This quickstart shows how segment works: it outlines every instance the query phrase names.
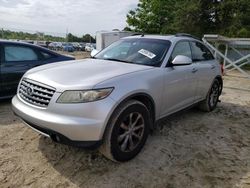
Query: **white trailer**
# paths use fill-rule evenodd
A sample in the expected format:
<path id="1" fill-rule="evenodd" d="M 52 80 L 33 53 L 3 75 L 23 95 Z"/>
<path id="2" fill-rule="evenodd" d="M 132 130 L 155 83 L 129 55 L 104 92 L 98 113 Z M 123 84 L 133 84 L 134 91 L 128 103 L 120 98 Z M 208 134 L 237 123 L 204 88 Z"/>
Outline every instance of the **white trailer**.
<path id="1" fill-rule="evenodd" d="M 135 33 L 124 31 L 98 31 L 96 34 L 96 50 L 100 51 L 121 38 L 133 35 Z"/>

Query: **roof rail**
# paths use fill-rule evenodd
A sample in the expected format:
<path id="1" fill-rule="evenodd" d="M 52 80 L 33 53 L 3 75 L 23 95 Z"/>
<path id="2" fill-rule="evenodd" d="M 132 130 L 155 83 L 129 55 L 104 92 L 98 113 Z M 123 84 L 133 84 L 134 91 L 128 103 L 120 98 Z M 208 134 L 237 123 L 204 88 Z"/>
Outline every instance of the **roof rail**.
<path id="1" fill-rule="evenodd" d="M 184 33 L 178 33 L 174 35 L 177 37 L 188 37 L 193 38 L 197 40 L 201 40 L 201 39 L 197 37 L 190 34 Z"/>

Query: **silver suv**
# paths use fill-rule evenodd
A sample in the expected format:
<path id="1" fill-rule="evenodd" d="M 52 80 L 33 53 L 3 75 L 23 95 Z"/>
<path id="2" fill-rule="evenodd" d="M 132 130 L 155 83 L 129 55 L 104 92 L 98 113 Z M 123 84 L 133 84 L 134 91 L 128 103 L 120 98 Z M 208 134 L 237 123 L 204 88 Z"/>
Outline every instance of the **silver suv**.
<path id="1" fill-rule="evenodd" d="M 17 95 L 12 99 L 13 110 L 26 124 L 38 132 L 51 138 L 57 142 L 82 147 L 98 147 L 105 156 L 114 161 L 128 161 L 137 155 L 144 145 L 150 132 L 158 121 L 162 118 L 195 104 L 205 111 L 211 111 L 216 107 L 223 86 L 220 66 L 216 61 L 208 48 L 200 41 L 188 35 L 180 35 L 164 36 L 141 35 L 124 38 L 114 43 L 91 58 L 77 61 L 63 62 L 43 66 L 32 69 L 25 74 L 20 82 Z"/>

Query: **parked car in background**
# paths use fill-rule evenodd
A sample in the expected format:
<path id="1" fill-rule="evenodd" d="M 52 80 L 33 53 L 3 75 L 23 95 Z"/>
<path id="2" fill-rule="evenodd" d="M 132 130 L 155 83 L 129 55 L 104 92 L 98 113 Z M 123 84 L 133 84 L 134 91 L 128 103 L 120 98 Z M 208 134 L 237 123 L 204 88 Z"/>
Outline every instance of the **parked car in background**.
<path id="1" fill-rule="evenodd" d="M 34 41 L 34 43 L 32 44 L 39 46 L 46 48 L 47 48 L 47 42 L 45 41 Z"/>
<path id="2" fill-rule="evenodd" d="M 72 44 L 76 52 L 77 51 L 84 51 L 85 47 L 83 47 L 80 43 L 76 42 L 73 42 Z"/>
<path id="3" fill-rule="evenodd" d="M 61 42 L 51 42 L 48 46 L 50 50 L 52 50 L 59 51 L 63 49 L 63 46 Z"/>
<path id="4" fill-rule="evenodd" d="M 74 58 L 58 54 L 45 48 L 30 44 L 26 43 L 19 42 L 5 41 L 0 40 L 0 99 L 5 98 L 9 98 L 16 94 L 17 87 L 20 80 L 24 73 L 30 69 L 42 65 L 62 61 L 74 60 Z"/>
<path id="5" fill-rule="evenodd" d="M 95 146 L 100 146 L 100 151 L 108 158 L 115 161 L 127 161 L 136 156 L 144 146 L 150 131 L 154 128 L 154 124 L 162 118 L 196 104 L 201 110 L 209 112 L 215 109 L 222 91 L 223 84 L 220 66 L 203 42 L 188 35 L 179 34 L 177 35 L 165 36 L 143 35 L 124 38 L 114 43 L 100 52 L 91 59 L 82 60 L 82 63 L 61 63 L 34 68 L 26 73 L 21 80 L 17 95 L 12 99 L 13 111 L 19 116 L 30 126 L 38 132 L 51 138 L 56 142 L 84 147 Z"/>
<path id="6" fill-rule="evenodd" d="M 49 42 L 48 48 L 51 50 L 56 50 L 56 42 L 51 42 L 50 44 Z"/>
<path id="7" fill-rule="evenodd" d="M 76 51 L 75 50 L 74 46 L 72 45 L 74 44 L 68 43 L 64 43 L 62 44 L 63 48 L 63 51 L 72 52 Z"/>
<path id="8" fill-rule="evenodd" d="M 85 47 L 85 51 L 90 52 L 95 49 L 96 49 L 96 45 L 94 45 L 96 44 L 86 43 Z"/>
<path id="9" fill-rule="evenodd" d="M 86 42 L 80 42 L 81 48 L 82 46 L 82 51 L 85 51 Z"/>
<path id="10" fill-rule="evenodd" d="M 26 43 L 34 44 L 34 40 L 12 40 L 12 41 L 25 42 Z M 11 40 L 11 39 L 10 39 Z"/>

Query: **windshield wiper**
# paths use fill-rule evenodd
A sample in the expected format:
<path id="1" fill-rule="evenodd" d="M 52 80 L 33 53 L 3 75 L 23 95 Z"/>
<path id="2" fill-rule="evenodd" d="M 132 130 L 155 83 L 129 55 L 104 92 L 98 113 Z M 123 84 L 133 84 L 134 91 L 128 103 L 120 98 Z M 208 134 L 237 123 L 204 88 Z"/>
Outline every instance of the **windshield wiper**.
<path id="1" fill-rule="evenodd" d="M 104 60 L 116 61 L 119 62 L 128 63 L 132 63 L 132 62 L 118 59 L 112 58 L 105 58 Z"/>

